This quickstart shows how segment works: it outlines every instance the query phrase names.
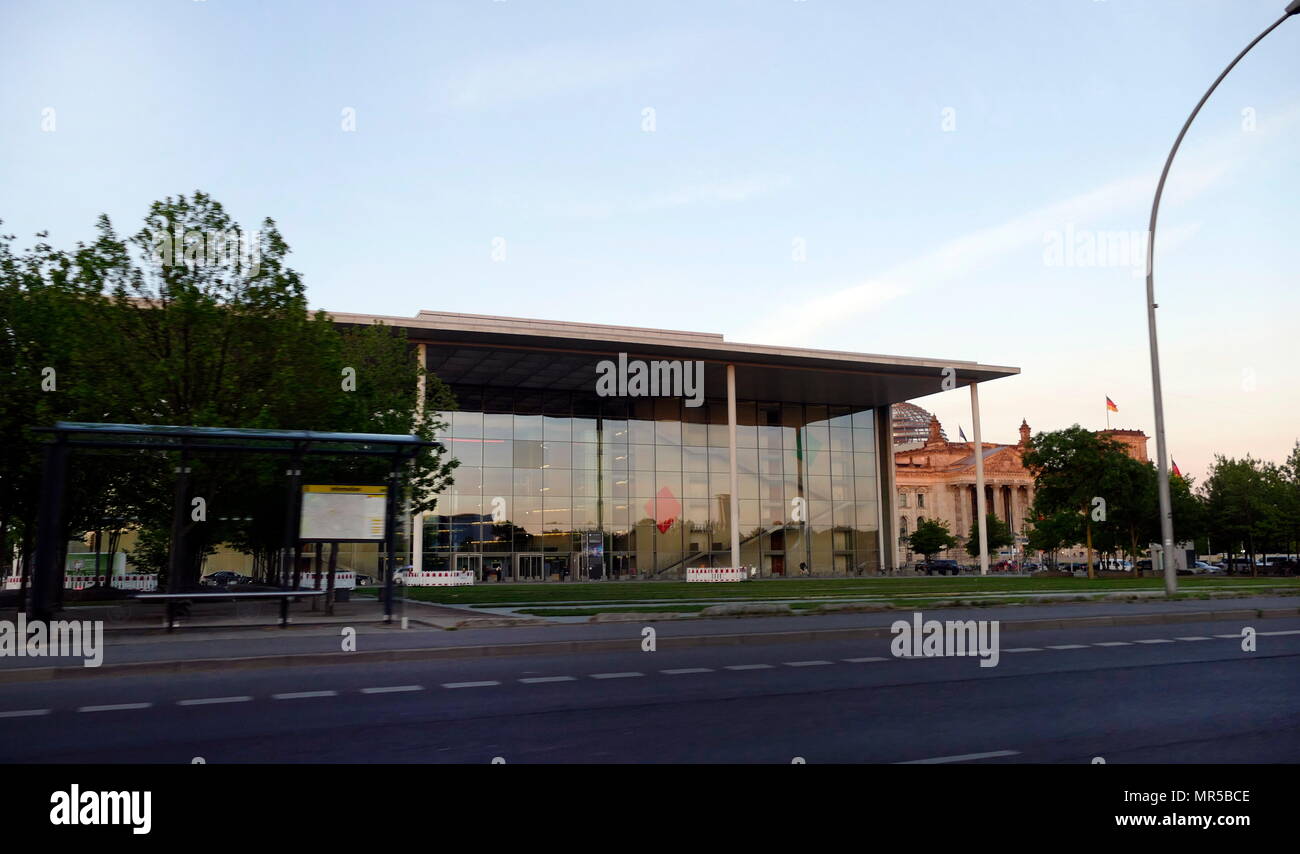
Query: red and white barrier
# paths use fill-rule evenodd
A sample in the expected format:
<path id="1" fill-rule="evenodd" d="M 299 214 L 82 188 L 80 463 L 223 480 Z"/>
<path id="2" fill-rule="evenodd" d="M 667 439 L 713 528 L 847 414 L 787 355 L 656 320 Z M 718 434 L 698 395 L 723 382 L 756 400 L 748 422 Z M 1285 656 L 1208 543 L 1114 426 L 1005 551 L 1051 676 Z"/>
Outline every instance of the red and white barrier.
<path id="1" fill-rule="evenodd" d="M 686 582 L 738 582 L 746 580 L 750 577 L 750 570 L 746 567 L 720 568 L 690 567 L 686 569 Z"/>
<path id="2" fill-rule="evenodd" d="M 129 574 L 127 575 L 115 575 L 112 579 L 112 586 L 117 589 L 147 591 L 155 591 L 157 587 L 157 574 Z M 65 575 L 64 582 L 64 590 L 81 590 L 97 585 L 102 585 L 104 581 L 104 575 L 93 576 L 83 575 Z M 4 589 L 9 590 L 21 588 L 21 576 L 9 576 L 4 579 Z"/>
<path id="3" fill-rule="evenodd" d="M 157 590 L 158 578 L 157 574 L 130 574 L 122 576 L 115 576 L 112 582 L 114 587 L 122 589 L 150 592 Z"/>
<path id="4" fill-rule="evenodd" d="M 401 575 L 403 583 L 412 586 L 456 586 L 473 585 L 476 577 L 472 571 L 431 571 L 417 572 L 409 571 Z"/>
<path id="5" fill-rule="evenodd" d="M 317 589 L 326 590 L 328 582 L 328 572 L 320 572 L 320 584 L 318 589 L 316 585 L 316 573 L 310 572 L 304 572 L 301 576 L 298 589 Z M 335 570 L 335 589 L 353 589 L 357 586 L 355 572 L 349 571 Z"/>

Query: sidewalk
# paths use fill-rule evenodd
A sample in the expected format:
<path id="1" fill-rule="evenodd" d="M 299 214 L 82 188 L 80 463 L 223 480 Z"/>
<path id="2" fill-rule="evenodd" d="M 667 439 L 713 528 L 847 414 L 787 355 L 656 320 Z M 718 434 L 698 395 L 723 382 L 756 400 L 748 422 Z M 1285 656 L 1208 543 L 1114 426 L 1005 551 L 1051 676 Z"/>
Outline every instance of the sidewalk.
<path id="1" fill-rule="evenodd" d="M 135 628 L 105 632 L 104 666 L 87 669 L 80 658 L 0 657 L 0 682 L 209 670 L 534 654 L 567 654 L 621 649 L 640 641 L 642 627 L 653 622 L 660 648 L 724 644 L 782 643 L 889 636 L 893 621 L 912 618 L 908 610 L 802 616 L 746 617 L 657 621 L 653 618 L 617 623 L 497 623 L 502 618 L 475 619 L 467 609 L 406 603 L 407 626 L 381 623 L 379 602 L 353 602 L 354 613 L 282 629 L 275 625 L 181 628 L 174 632 Z M 1053 605 L 1016 605 L 925 610 L 926 618 L 946 620 L 999 620 L 1002 632 L 1123 625 L 1300 617 L 1300 601 L 1295 597 L 1262 596 L 1242 599 L 1072 603 Z M 343 652 L 344 630 L 355 629 L 355 651 Z M 457 621 L 455 628 L 436 627 L 442 621 Z M 417 616 L 426 606 L 434 610 L 431 616 Z M 465 625 L 482 626 L 464 632 Z M 14 619 L 12 611 L 0 619 Z"/>

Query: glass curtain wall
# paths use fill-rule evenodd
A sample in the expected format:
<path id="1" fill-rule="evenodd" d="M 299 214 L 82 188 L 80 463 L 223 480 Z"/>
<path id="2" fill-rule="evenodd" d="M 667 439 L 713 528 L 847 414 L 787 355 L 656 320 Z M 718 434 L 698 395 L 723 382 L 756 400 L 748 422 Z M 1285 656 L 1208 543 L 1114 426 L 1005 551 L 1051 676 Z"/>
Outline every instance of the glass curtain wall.
<path id="1" fill-rule="evenodd" d="M 508 580 L 571 580 L 593 577 L 583 549 L 583 532 L 603 532 L 605 577 L 684 578 L 686 567 L 731 566 L 729 454 L 726 401 L 709 399 L 701 407 L 685 407 L 679 398 L 602 398 L 589 395 L 453 385 L 461 409 L 444 417 L 450 426 L 440 437 L 460 464 L 453 485 L 424 520 L 424 569 L 473 569 L 479 577 Z M 758 567 L 762 576 L 875 574 L 879 566 L 876 452 L 872 411 L 843 407 L 739 400 L 737 443 L 742 564 Z"/>

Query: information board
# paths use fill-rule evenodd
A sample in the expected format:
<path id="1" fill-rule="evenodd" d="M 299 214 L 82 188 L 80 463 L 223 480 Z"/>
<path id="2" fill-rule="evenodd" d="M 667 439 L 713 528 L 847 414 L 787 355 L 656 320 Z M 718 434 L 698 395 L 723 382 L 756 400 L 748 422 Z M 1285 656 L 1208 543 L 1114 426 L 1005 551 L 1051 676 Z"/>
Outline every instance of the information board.
<path id="1" fill-rule="evenodd" d="M 305 541 L 371 542 L 384 540 L 387 493 L 387 486 L 327 484 L 303 486 L 299 539 Z"/>

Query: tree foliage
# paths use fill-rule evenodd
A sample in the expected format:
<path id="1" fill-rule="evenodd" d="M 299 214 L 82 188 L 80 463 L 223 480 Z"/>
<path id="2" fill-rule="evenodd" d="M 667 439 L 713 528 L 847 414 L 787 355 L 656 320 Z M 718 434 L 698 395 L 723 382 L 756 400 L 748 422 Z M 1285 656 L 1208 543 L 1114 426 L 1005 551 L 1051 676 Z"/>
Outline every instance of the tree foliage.
<path id="1" fill-rule="evenodd" d="M 140 231 L 123 240 L 102 215 L 93 241 L 62 252 L 44 241 L 19 255 L 11 251 L 12 237 L 0 237 L 0 517 L 16 536 L 30 541 L 39 485 L 41 436 L 30 429 L 63 420 L 120 423 L 412 434 L 431 441 L 441 425 L 439 415 L 456 407 L 447 387 L 415 361 L 412 344 L 388 327 L 341 329 L 325 312 L 309 310 L 302 277 L 287 264 L 289 248 L 271 218 L 254 233 L 241 228 L 215 199 L 201 192 L 154 202 Z M 279 547 L 286 515 L 285 457 L 223 453 L 193 457 L 191 494 L 205 498 L 210 522 L 189 528 L 185 551 L 196 558 L 186 572 L 188 583 L 197 580 L 200 556 L 224 541 L 257 555 Z M 102 517 L 131 520 L 143 529 L 137 559 L 156 566 L 166 555 L 164 531 L 170 529 L 176 454 L 141 452 L 98 454 L 78 451 L 70 470 L 65 516 L 70 537 L 102 525 Z M 455 464 L 437 447 L 421 453 L 401 478 L 412 512 L 429 509 L 449 482 Z M 304 470 L 310 480 L 383 483 L 391 463 L 371 457 L 312 458 Z M 58 390 L 42 390 L 42 370 L 53 367 Z"/>
<path id="2" fill-rule="evenodd" d="M 910 546 L 913 551 L 924 555 L 927 562 L 936 554 L 957 545 L 957 541 L 945 523 L 939 520 L 927 519 L 918 522 L 916 529 L 908 538 Z"/>
<path id="3" fill-rule="evenodd" d="M 999 549 L 1009 547 L 1016 541 L 1009 525 L 992 513 L 987 513 L 986 518 L 986 545 L 991 554 Z M 966 544 L 966 551 L 973 557 L 980 557 L 980 548 L 978 522 L 972 521 Z"/>

